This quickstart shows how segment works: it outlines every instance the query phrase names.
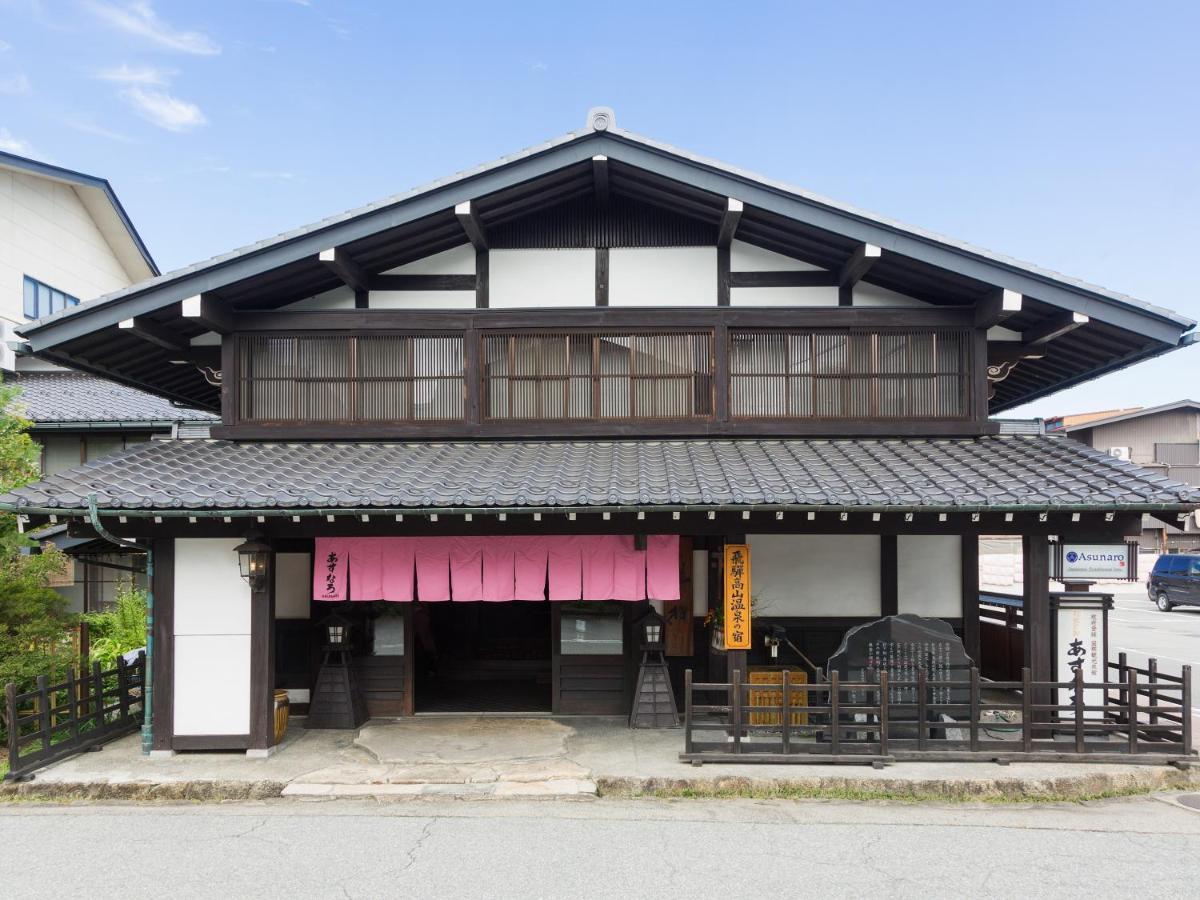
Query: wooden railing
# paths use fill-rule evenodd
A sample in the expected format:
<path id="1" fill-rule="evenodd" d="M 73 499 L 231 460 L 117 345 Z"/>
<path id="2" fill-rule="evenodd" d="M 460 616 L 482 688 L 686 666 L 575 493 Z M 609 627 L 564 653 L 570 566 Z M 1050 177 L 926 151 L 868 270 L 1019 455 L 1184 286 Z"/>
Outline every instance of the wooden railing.
<path id="1" fill-rule="evenodd" d="M 749 685 L 735 669 L 730 682 L 694 683 L 690 669 L 684 675 L 684 750 L 679 758 L 691 762 L 869 763 L 879 765 L 898 760 L 961 761 L 1079 761 L 1145 763 L 1180 763 L 1192 755 L 1191 670 L 1184 665 L 1181 677 L 1160 673 L 1154 660 L 1146 670 L 1130 666 L 1123 660 L 1111 665 L 1121 680 L 1085 683 L 1081 670 L 1068 682 L 1033 682 L 1027 667 L 1019 681 L 982 682 L 977 668 L 970 668 L 966 681 L 933 681 L 920 671 L 915 681 L 890 680 L 886 672 L 870 673 L 862 681 L 843 682 L 836 671 L 809 684 L 793 683 L 785 670 L 775 705 L 749 704 L 748 691 L 762 692 L 762 685 Z M 784 710 L 796 711 L 795 692 L 804 692 L 807 723 L 798 725 Z M 766 714 L 774 724 L 750 724 L 749 713 Z M 1101 691 L 1103 703 L 1088 703 L 1086 695 Z M 702 702 L 715 692 L 723 703 Z"/>
<path id="2" fill-rule="evenodd" d="M 51 685 L 47 676 L 39 676 L 34 691 L 19 691 L 14 683 L 7 684 L 5 690 L 5 720 L 7 731 L 8 780 L 27 780 L 33 771 L 81 751 L 98 747 L 111 740 L 135 730 L 139 725 L 146 656 L 140 655 L 131 665 L 118 658 L 116 668 L 104 672 L 97 661 L 88 673 L 78 675 L 74 669 L 69 670 L 65 681 Z"/>

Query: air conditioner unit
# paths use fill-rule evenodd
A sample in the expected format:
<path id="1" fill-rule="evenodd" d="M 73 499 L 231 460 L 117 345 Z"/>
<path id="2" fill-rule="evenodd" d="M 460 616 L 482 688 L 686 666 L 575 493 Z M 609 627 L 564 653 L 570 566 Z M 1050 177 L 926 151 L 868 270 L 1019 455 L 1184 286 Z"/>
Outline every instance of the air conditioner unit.
<path id="1" fill-rule="evenodd" d="M 1130 461 L 1131 457 L 1131 447 L 1110 447 L 1108 450 L 1109 456 L 1126 461 Z"/>

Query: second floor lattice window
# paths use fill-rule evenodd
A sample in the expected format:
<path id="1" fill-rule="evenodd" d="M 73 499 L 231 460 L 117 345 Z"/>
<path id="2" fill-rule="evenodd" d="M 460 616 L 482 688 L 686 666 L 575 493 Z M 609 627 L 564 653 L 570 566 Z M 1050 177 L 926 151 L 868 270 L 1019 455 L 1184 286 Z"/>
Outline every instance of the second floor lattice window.
<path id="1" fill-rule="evenodd" d="M 970 415 L 970 336 L 966 330 L 913 331 L 812 329 L 808 330 L 730 330 L 730 416 L 736 419 L 934 419 L 965 418 Z"/>
<path id="2" fill-rule="evenodd" d="M 631 333 L 591 331 L 559 333 L 533 332 L 486 333 L 481 354 L 484 370 L 483 405 L 485 418 L 496 420 L 680 419 L 709 418 L 713 413 L 712 332 Z"/>
<path id="3" fill-rule="evenodd" d="M 463 421 L 465 414 L 465 370 L 464 337 L 460 334 L 433 334 L 411 335 L 362 335 L 242 336 L 239 345 L 239 419 L 244 422 L 271 423 L 340 422 L 372 424 Z"/>

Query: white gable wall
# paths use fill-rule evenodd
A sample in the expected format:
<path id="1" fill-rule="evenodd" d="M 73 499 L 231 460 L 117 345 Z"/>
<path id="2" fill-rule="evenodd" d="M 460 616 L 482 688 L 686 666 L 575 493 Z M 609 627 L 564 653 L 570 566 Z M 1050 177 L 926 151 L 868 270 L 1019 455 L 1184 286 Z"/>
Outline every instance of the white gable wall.
<path id="1" fill-rule="evenodd" d="M 23 276 L 27 275 L 85 301 L 129 285 L 132 281 L 72 186 L 29 173 L 0 169 L 0 318 L 16 323 L 24 322 Z"/>
<path id="2" fill-rule="evenodd" d="M 717 301 L 717 260 L 715 247 L 690 247 L 686 248 L 614 248 L 610 250 L 610 275 L 609 306 L 715 306 Z"/>
<path id="3" fill-rule="evenodd" d="M 489 306 L 493 308 L 595 306 L 595 249 L 530 249 L 525 250 L 493 250 L 489 252 Z"/>
<path id="4" fill-rule="evenodd" d="M 177 539 L 175 543 L 174 610 L 174 734 L 179 735 L 248 735 L 250 728 L 250 687 L 251 613 L 249 585 L 241 578 L 235 549 L 240 539 Z"/>

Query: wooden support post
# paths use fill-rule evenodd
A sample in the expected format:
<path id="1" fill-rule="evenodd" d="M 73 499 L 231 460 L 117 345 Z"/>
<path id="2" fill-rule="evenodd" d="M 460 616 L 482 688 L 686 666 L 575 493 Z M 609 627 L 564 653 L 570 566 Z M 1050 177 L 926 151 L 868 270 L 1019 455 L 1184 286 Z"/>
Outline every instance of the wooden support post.
<path id="1" fill-rule="evenodd" d="M 105 694 L 100 662 L 96 661 L 92 664 L 91 674 L 92 688 L 94 692 L 94 720 L 96 729 L 102 728 L 105 723 Z"/>
<path id="2" fill-rule="evenodd" d="M 1024 535 L 1023 541 L 1024 595 L 1023 618 L 1024 658 L 1031 671 L 1033 681 L 1038 684 L 1053 681 L 1051 641 L 1052 637 L 1049 589 L 1049 544 L 1045 535 Z M 1046 705 L 1050 703 L 1049 688 L 1036 688 L 1033 704 Z M 1042 723 L 1050 720 L 1049 711 L 1035 711 L 1035 720 Z"/>
<path id="3" fill-rule="evenodd" d="M 1181 697 L 1182 741 L 1184 754 L 1191 754 L 1193 738 L 1192 731 L 1193 727 L 1192 692 L 1192 667 L 1184 664 L 1181 669 L 1182 686 Z"/>
<path id="4" fill-rule="evenodd" d="M 49 753 L 51 746 L 51 734 L 52 730 L 50 708 L 51 704 L 48 689 L 48 680 L 46 675 L 38 675 L 36 681 L 38 700 L 39 727 L 41 734 L 42 751 Z"/>
<path id="5" fill-rule="evenodd" d="M 1157 725 L 1159 720 L 1157 710 L 1159 703 L 1159 695 L 1156 690 L 1152 690 L 1150 698 L 1150 708 L 1148 711 L 1148 723 L 1151 725 Z M 1149 657 L 1147 666 L 1149 682 L 1152 687 L 1158 683 L 1158 667 L 1157 658 Z"/>
<path id="6" fill-rule="evenodd" d="M 973 665 L 970 670 L 970 727 L 969 731 L 970 749 L 973 753 L 979 751 L 979 729 L 981 714 L 981 705 L 979 669 Z"/>
<path id="7" fill-rule="evenodd" d="M 262 589 L 251 591 L 251 643 L 250 750 L 267 750 L 274 745 L 274 641 L 275 561 L 273 552 L 267 565 L 266 584 Z"/>
<path id="8" fill-rule="evenodd" d="M 782 752 L 789 755 L 791 751 L 791 693 L 790 670 L 785 668 L 782 673 L 782 692 L 781 701 L 783 710 L 781 722 L 782 728 Z"/>
<path id="9" fill-rule="evenodd" d="M 1032 752 L 1033 735 L 1032 692 L 1032 680 L 1030 668 L 1026 666 L 1022 668 L 1022 732 L 1023 752 L 1028 753 Z"/>
<path id="10" fill-rule="evenodd" d="M 1138 682 L 1136 670 L 1132 667 L 1127 670 L 1128 692 L 1127 717 L 1128 723 L 1128 752 L 1132 754 L 1137 752 L 1138 744 Z"/>
<path id="11" fill-rule="evenodd" d="M 741 670 L 735 667 L 732 672 L 730 684 L 732 694 L 731 701 L 731 717 L 733 728 L 734 753 L 741 753 L 742 731 Z"/>
<path id="12" fill-rule="evenodd" d="M 892 616 L 899 614 L 898 601 L 898 537 L 894 535 L 880 535 L 880 576 L 881 616 Z"/>
<path id="13" fill-rule="evenodd" d="M 129 677 L 128 668 L 123 656 L 118 656 L 117 661 L 117 667 L 119 714 L 121 720 L 126 719 L 129 714 Z"/>
<path id="14" fill-rule="evenodd" d="M 19 746 L 19 729 L 17 725 L 18 713 L 16 698 L 16 684 L 9 681 L 5 686 L 5 708 L 7 731 L 7 742 L 8 764 L 10 771 L 14 771 L 18 768 Z"/>
<path id="15" fill-rule="evenodd" d="M 693 703 L 693 691 L 692 687 L 693 677 L 693 672 L 690 667 L 685 670 L 684 677 L 684 752 L 688 754 L 693 753 L 693 733 L 692 729 L 693 717 L 692 707 Z"/>
<path id="16" fill-rule="evenodd" d="M 965 534 L 961 536 L 961 568 L 963 643 L 967 654 L 977 667 L 982 666 L 980 637 L 979 599 L 979 540 L 977 535 Z"/>
<path id="17" fill-rule="evenodd" d="M 163 752 L 173 749 L 173 710 L 174 694 L 173 685 L 174 663 L 174 607 L 175 540 L 171 538 L 160 538 L 153 541 L 154 568 L 152 585 L 154 600 L 152 629 L 153 645 L 152 663 L 153 671 L 149 674 L 152 687 L 152 750 Z M 143 670 L 144 678 L 148 674 Z"/>
<path id="18" fill-rule="evenodd" d="M 840 721 L 840 672 L 835 669 L 830 674 L 829 702 L 831 729 L 831 753 L 836 756 L 840 751 L 841 726 Z"/>
<path id="19" fill-rule="evenodd" d="M 68 718 L 72 739 L 77 739 L 79 735 L 79 722 L 78 713 L 79 699 L 77 695 L 78 685 L 75 668 L 71 667 L 68 671 L 67 677 L 68 709 Z"/>
<path id="20" fill-rule="evenodd" d="M 878 677 L 879 683 L 879 735 L 880 755 L 886 756 L 889 754 L 888 739 L 890 713 L 889 706 L 889 676 L 887 670 L 880 670 Z"/>
<path id="21" fill-rule="evenodd" d="M 919 668 L 917 675 L 917 706 L 918 750 L 925 750 L 929 731 L 928 724 L 926 673 L 925 668 Z"/>

